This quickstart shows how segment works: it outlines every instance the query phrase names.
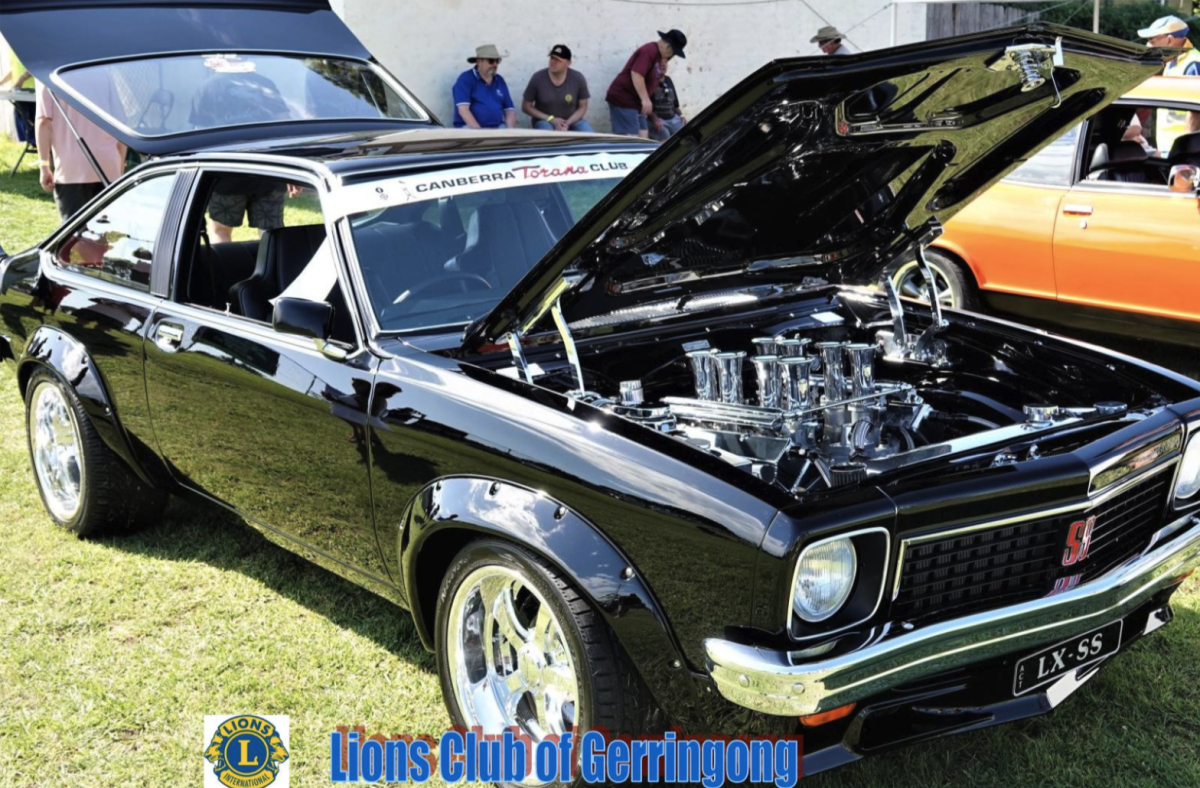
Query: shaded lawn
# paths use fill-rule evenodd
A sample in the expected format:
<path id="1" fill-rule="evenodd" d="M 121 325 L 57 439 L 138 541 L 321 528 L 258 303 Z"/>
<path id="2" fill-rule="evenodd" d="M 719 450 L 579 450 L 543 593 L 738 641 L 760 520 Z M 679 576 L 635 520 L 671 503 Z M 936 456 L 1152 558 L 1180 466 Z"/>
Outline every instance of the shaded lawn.
<path id="1" fill-rule="evenodd" d="M 328 734 L 336 725 L 363 723 L 372 732 L 438 734 L 447 724 L 432 657 L 421 649 L 407 614 L 371 593 L 303 561 L 217 511 L 175 500 L 159 525 L 133 538 L 80 541 L 50 526 L 37 497 L 24 445 L 23 407 L 16 395 L 11 366 L 0 365 L 0 786 L 89 785 L 196 785 L 201 780 L 204 714 L 289 714 L 293 785 L 328 785 Z M 816 786 L 956 786 L 1200 786 L 1200 585 L 1194 578 L 1176 598 L 1177 621 L 1114 662 L 1052 716 L 900 750 L 810 781 Z M 11 251 L 36 243 L 58 224 L 52 201 L 39 189 L 32 166 L 11 180 L 0 174 L 0 242 Z M 1196 375 L 1200 367 L 1194 352 L 1130 341 L 1120 348 Z M 0 165 L 16 156 L 15 146 L 0 143 Z"/>

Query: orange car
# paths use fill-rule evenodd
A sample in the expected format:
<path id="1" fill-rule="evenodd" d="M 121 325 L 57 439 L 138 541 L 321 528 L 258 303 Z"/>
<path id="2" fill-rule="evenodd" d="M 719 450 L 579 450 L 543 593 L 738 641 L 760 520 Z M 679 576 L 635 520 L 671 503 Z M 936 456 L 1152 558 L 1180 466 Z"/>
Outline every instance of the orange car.
<path id="1" fill-rule="evenodd" d="M 970 309 L 990 309 L 1092 329 L 1138 333 L 1168 340 L 1195 342 L 1200 328 L 1200 205 L 1196 190 L 1196 171 L 1176 167 L 1200 164 L 1200 133 L 1187 134 L 1200 120 L 1200 78 L 1154 77 L 1039 152 L 950 220 L 928 254 L 943 304 Z M 892 271 L 893 281 L 903 294 L 924 298 L 924 276 L 914 262 Z"/>

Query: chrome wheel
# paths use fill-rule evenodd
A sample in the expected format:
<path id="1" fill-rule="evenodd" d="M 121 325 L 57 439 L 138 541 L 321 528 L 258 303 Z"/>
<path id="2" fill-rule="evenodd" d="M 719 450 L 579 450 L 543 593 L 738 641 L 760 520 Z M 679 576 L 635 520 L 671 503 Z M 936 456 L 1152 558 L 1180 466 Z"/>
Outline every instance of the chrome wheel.
<path id="1" fill-rule="evenodd" d="M 467 726 L 480 725 L 485 733 L 496 734 L 514 726 L 537 742 L 551 734 L 560 735 L 575 726 L 580 718 L 580 683 L 561 623 L 542 594 L 518 572 L 505 566 L 489 565 L 474 570 L 460 583 L 451 603 L 446 641 L 451 679 L 457 704 Z"/>
<path id="2" fill-rule="evenodd" d="M 33 466 L 46 504 L 52 515 L 61 522 L 70 521 L 79 512 L 83 488 L 83 476 L 84 466 L 79 428 L 72 408 L 58 386 L 48 381 L 39 382 L 30 401 L 28 425 Z"/>
<path id="3" fill-rule="evenodd" d="M 928 290 L 926 277 L 922 267 L 915 262 L 909 262 L 902 266 L 893 276 L 893 284 L 900 295 L 928 302 Z M 931 260 L 929 266 L 935 281 L 938 301 L 943 306 L 952 308 L 962 306 L 957 303 L 952 285 L 946 273 Z"/>

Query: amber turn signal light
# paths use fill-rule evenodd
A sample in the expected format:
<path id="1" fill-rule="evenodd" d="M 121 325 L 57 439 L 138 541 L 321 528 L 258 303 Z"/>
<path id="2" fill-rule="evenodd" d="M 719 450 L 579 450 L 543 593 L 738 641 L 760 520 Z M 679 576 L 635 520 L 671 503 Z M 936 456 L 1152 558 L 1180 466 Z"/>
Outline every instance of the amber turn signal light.
<path id="1" fill-rule="evenodd" d="M 799 719 L 802 725 L 806 727 L 816 727 L 841 719 L 850 715 L 856 707 L 856 703 L 851 703 L 831 710 L 811 715 L 800 716 Z"/>

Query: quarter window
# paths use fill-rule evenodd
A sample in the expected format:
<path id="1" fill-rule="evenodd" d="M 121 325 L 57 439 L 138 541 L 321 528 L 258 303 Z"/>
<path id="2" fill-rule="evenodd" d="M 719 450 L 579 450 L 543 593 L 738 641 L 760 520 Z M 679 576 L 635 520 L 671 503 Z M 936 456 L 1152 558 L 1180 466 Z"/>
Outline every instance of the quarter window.
<path id="1" fill-rule="evenodd" d="M 150 273 L 156 243 L 176 176 L 172 173 L 150 178 L 125 191 L 94 213 L 62 242 L 55 255 L 59 263 L 71 270 L 144 292 L 150 290 Z"/>

